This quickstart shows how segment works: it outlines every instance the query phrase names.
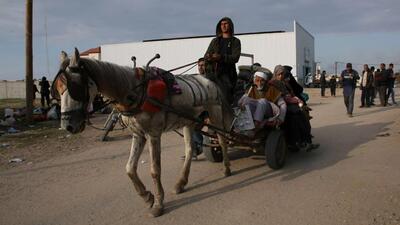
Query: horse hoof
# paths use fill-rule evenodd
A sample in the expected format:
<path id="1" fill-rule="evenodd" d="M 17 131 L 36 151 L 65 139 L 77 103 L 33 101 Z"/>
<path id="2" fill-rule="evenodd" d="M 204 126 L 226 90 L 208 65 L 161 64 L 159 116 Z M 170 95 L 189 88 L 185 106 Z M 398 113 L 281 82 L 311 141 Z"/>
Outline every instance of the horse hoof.
<path id="1" fill-rule="evenodd" d="M 230 169 L 226 169 L 224 172 L 225 177 L 228 177 L 232 175 L 231 170 Z"/>
<path id="2" fill-rule="evenodd" d="M 149 212 L 151 217 L 157 217 L 162 215 L 163 213 L 163 207 L 158 205 L 153 207 L 149 210 Z"/>
<path id="3" fill-rule="evenodd" d="M 148 209 L 152 208 L 152 207 L 154 203 L 154 195 L 150 193 L 147 200 L 145 201 L 147 208 L 150 208 Z"/>
<path id="4" fill-rule="evenodd" d="M 179 194 L 184 192 L 184 187 L 181 185 L 176 185 L 174 190 L 174 194 Z"/>

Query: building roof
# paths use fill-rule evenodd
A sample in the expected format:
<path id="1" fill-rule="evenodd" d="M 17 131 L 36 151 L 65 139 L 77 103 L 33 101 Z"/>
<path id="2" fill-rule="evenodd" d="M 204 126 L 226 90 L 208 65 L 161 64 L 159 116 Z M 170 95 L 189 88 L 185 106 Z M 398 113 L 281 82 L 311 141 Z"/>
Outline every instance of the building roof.
<path id="1" fill-rule="evenodd" d="M 101 47 L 95 47 L 97 48 L 92 48 L 80 53 L 81 56 L 85 56 L 91 54 L 97 53 L 101 53 Z"/>
<path id="2" fill-rule="evenodd" d="M 215 37 L 215 35 L 199 35 L 201 36 L 197 36 L 179 37 L 171 38 L 153 39 L 143 40 L 143 42 L 152 42 L 159 41 L 176 40 L 187 39 L 204 38 Z M 260 32 L 256 32 L 240 33 L 235 34 L 235 36 L 246 35 L 260 34 L 277 33 L 283 33 L 286 31 L 264 31 Z"/>

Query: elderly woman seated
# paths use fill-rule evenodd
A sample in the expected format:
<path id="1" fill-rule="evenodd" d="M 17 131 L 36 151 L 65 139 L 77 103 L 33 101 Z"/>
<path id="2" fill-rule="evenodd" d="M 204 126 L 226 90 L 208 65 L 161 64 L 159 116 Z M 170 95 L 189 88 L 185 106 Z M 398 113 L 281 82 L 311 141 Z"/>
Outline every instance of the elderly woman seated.
<path id="1" fill-rule="evenodd" d="M 283 98 L 282 99 L 282 94 L 276 87 L 269 85 L 268 80 L 269 80 L 267 74 L 259 71 L 254 74 L 253 80 L 254 84 L 250 88 L 245 95 L 244 94 L 237 104 L 242 107 L 248 105 L 252 114 L 255 125 L 255 129 L 256 131 L 262 128 L 266 125 L 277 126 L 283 123 L 285 118 L 286 110 L 286 104 Z"/>
<path id="2" fill-rule="evenodd" d="M 283 66 L 279 65 L 275 67 L 274 76 L 270 83 L 270 84 L 278 89 L 282 93 L 287 106 L 286 121 L 283 127 L 285 131 L 286 135 L 286 139 L 290 148 L 294 150 L 299 149 L 303 149 L 309 151 L 319 147 L 319 144 L 312 144 L 311 125 L 309 120 L 306 116 L 301 107 L 305 103 L 300 98 L 295 95 L 295 91 L 290 83 L 291 79 L 290 80 L 291 75 L 290 71 Z"/>

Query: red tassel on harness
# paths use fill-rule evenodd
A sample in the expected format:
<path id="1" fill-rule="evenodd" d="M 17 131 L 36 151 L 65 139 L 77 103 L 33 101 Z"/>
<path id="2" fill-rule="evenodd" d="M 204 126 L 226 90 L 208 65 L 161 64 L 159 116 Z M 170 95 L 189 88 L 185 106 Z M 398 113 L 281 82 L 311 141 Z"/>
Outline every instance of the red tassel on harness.
<path id="1" fill-rule="evenodd" d="M 147 96 L 156 99 L 161 102 L 166 98 L 166 93 L 167 95 L 166 89 L 166 85 L 164 81 L 159 79 L 153 79 L 155 80 L 151 80 L 148 82 L 147 91 Z M 150 103 L 149 101 L 145 100 L 141 108 L 142 111 L 151 112 L 158 112 L 162 109 Z"/>

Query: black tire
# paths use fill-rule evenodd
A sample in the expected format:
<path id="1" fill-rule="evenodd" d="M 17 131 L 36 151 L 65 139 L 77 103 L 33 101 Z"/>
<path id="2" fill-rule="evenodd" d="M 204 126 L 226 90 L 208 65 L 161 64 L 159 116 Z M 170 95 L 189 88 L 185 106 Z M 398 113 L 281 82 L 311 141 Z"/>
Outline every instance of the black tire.
<path id="1" fill-rule="evenodd" d="M 265 152 L 266 162 L 268 166 L 272 169 L 276 170 L 281 169 L 284 165 L 286 160 L 287 148 L 286 140 L 285 140 L 283 132 L 280 130 L 272 130 L 268 135 L 266 140 L 265 147 Z"/>
<path id="2" fill-rule="evenodd" d="M 222 162 L 223 160 L 223 155 L 222 150 L 220 146 L 216 147 L 213 147 L 203 146 L 203 152 L 207 160 L 211 162 Z M 203 143 L 206 145 L 211 143 L 210 137 L 206 136 L 204 136 Z"/>

